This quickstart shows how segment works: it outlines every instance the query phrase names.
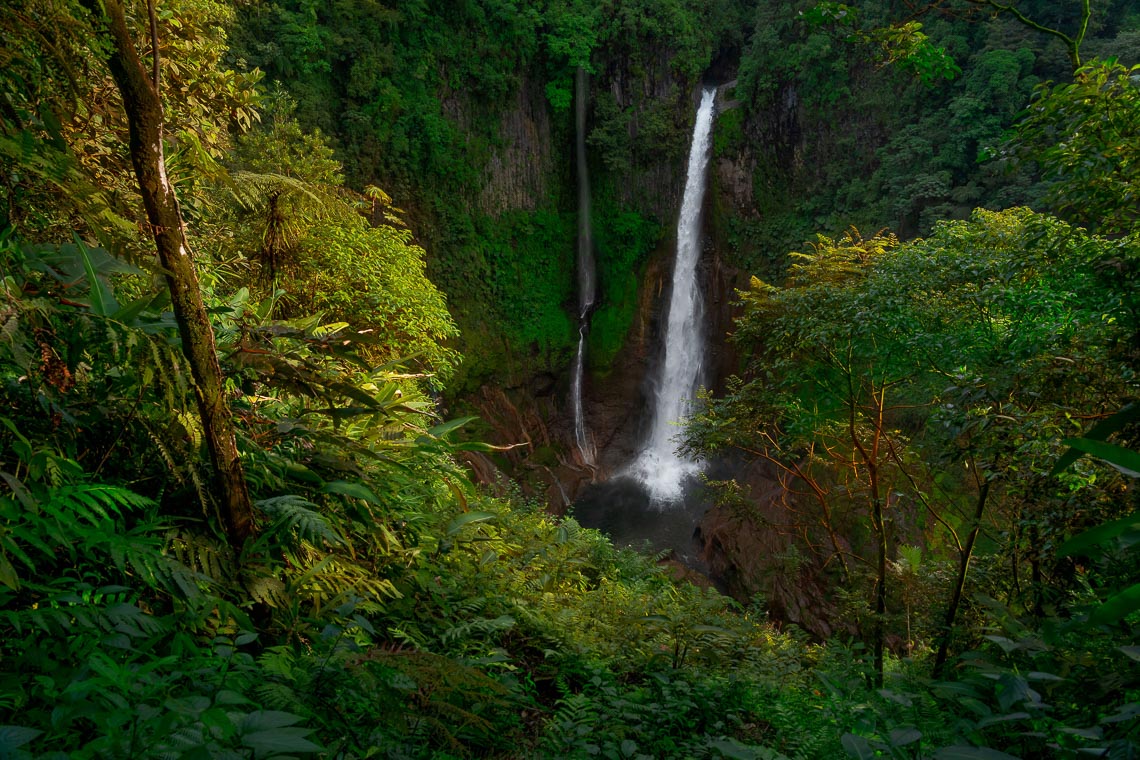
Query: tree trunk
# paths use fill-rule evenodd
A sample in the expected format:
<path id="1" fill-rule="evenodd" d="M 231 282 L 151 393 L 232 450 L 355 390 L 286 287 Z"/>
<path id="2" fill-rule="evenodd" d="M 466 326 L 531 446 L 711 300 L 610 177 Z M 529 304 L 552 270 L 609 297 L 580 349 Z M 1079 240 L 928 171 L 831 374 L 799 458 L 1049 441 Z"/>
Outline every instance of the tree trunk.
<path id="1" fill-rule="evenodd" d="M 875 467 L 868 462 L 870 473 L 872 523 L 876 536 L 876 551 L 875 615 L 874 628 L 873 651 L 875 686 L 882 688 L 884 679 L 884 660 L 885 638 L 887 561 L 888 548 L 883 504 L 883 500 L 878 491 L 879 486 Z"/>
<path id="2" fill-rule="evenodd" d="M 959 571 L 953 592 L 945 614 L 942 633 L 932 670 L 932 677 L 940 678 L 946 662 L 952 637 L 953 626 L 963 593 L 972 556 L 973 547 L 980 532 L 981 523 L 990 487 L 989 481 L 982 483 L 979 492 L 973 522 L 965 544 L 961 550 Z"/>
<path id="3" fill-rule="evenodd" d="M 874 592 L 873 654 L 874 686 L 882 688 L 884 679 L 886 595 L 888 541 L 885 522 L 884 497 L 880 492 L 879 467 L 885 408 L 886 384 L 877 390 L 871 385 L 870 396 L 874 404 L 874 427 L 869 452 L 857 432 L 856 417 L 856 394 L 852 376 L 848 371 L 847 378 L 849 394 L 848 401 L 848 430 L 853 445 L 867 469 L 870 515 L 876 542 L 876 578 Z"/>
<path id="4" fill-rule="evenodd" d="M 149 77 L 133 43 L 121 0 L 82 0 L 83 4 L 104 27 L 111 40 L 107 55 L 112 75 L 121 94 L 128 121 L 131 158 L 152 235 L 171 295 L 172 309 L 179 328 L 183 352 L 188 361 L 195 386 L 197 404 L 214 473 L 214 488 L 229 543 L 238 550 L 253 529 L 250 499 L 236 443 L 231 413 L 224 397 L 223 378 L 216 351 L 213 331 L 203 304 L 178 202 L 166 175 L 162 143 L 163 115 L 157 80 L 157 57 L 154 62 L 154 79 Z"/>

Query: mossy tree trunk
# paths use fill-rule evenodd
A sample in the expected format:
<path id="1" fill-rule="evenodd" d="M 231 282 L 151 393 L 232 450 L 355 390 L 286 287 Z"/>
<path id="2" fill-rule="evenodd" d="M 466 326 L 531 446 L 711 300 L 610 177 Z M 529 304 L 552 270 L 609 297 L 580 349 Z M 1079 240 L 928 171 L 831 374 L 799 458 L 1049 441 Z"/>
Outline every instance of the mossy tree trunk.
<path id="1" fill-rule="evenodd" d="M 163 150 L 163 113 L 159 90 L 157 35 L 154 8 L 150 6 L 153 65 L 149 75 L 135 47 L 121 0 L 80 0 L 95 18 L 96 29 L 108 36 L 107 59 L 115 83 L 120 92 L 128 121 L 131 158 L 149 225 L 169 290 L 182 344 L 195 385 L 196 400 L 214 473 L 214 489 L 228 541 L 238 550 L 253 531 L 251 503 L 237 447 L 231 413 L 224 396 L 223 379 L 213 333 L 204 305 L 177 198 L 166 174 Z"/>

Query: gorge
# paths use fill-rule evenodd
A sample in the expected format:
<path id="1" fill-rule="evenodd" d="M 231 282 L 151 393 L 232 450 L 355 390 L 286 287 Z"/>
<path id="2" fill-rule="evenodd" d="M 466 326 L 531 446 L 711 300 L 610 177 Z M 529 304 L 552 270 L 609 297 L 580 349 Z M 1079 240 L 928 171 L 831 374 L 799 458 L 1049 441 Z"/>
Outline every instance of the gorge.
<path id="1" fill-rule="evenodd" d="M 705 377 L 705 318 L 698 265 L 702 248 L 701 223 L 716 101 L 716 88 L 703 87 L 697 108 L 687 165 L 681 206 L 677 215 L 675 251 L 666 305 L 661 306 L 659 359 L 643 382 L 648 394 L 648 427 L 648 433 L 639 443 L 636 457 L 613 474 L 611 481 L 586 488 L 572 512 L 585 525 L 605 530 L 617 543 L 639 545 L 646 542 L 653 551 L 669 551 L 691 567 L 701 566 L 692 536 L 706 505 L 698 483 L 699 463 L 678 452 L 680 424 L 694 408 L 696 394 Z"/>
<path id="2" fill-rule="evenodd" d="M 1138 757 L 1140 748 L 1140 522 L 1136 521 L 1140 378 L 1140 18 L 1129 3 L 963 0 L 924 3 L 737 0 L 198 1 L 8 0 L 0 14 L 0 720 L 0 758 L 729 758 L 746 759 Z"/>

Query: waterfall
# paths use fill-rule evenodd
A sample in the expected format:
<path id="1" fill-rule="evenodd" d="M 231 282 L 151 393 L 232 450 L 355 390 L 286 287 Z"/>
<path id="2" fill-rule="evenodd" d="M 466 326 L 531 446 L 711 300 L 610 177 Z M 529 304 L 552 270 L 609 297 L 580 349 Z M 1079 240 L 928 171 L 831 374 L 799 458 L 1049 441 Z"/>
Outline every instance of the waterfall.
<path id="1" fill-rule="evenodd" d="M 703 90 L 694 128 L 683 200 L 677 227 L 677 247 L 665 339 L 664 359 L 656 382 L 651 432 L 628 473 L 643 484 L 654 502 L 672 502 L 680 498 L 684 480 L 700 471 L 697 463 L 678 454 L 675 438 L 680 431 L 677 422 L 685 417 L 701 380 L 704 351 L 701 296 L 697 279 L 697 266 L 700 250 L 700 214 L 703 201 L 714 111 L 715 89 Z"/>
<path id="2" fill-rule="evenodd" d="M 588 79 L 584 68 L 578 68 L 576 76 L 575 90 L 576 110 L 576 149 L 578 196 L 578 234 L 577 257 L 578 283 L 578 346 L 573 365 L 570 390 L 574 424 L 575 441 L 583 461 L 588 465 L 594 465 L 594 449 L 588 435 L 583 412 L 582 391 L 586 346 L 590 314 L 596 299 L 596 281 L 590 218 L 590 193 L 585 150 L 586 111 L 588 91 Z"/>

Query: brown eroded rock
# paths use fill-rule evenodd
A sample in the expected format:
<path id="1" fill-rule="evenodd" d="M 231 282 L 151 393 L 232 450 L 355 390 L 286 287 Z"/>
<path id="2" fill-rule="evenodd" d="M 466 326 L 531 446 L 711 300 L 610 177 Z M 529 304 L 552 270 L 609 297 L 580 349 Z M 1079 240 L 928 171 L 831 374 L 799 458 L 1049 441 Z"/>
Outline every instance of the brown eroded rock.
<path id="1" fill-rule="evenodd" d="M 742 486 L 742 498 L 729 500 L 710 509 L 699 527 L 700 540 L 704 547 L 702 555 L 712 576 L 724 584 L 730 594 L 742 602 L 747 602 L 758 594 L 763 597 L 773 621 L 796 624 L 818 638 L 825 639 L 840 631 L 852 631 L 852 623 L 843 620 L 830 592 L 832 584 L 820 559 L 806 545 L 812 529 L 796 523 L 800 519 L 789 511 L 797 496 L 789 493 L 764 463 L 755 462 L 745 467 L 736 479 Z"/>

